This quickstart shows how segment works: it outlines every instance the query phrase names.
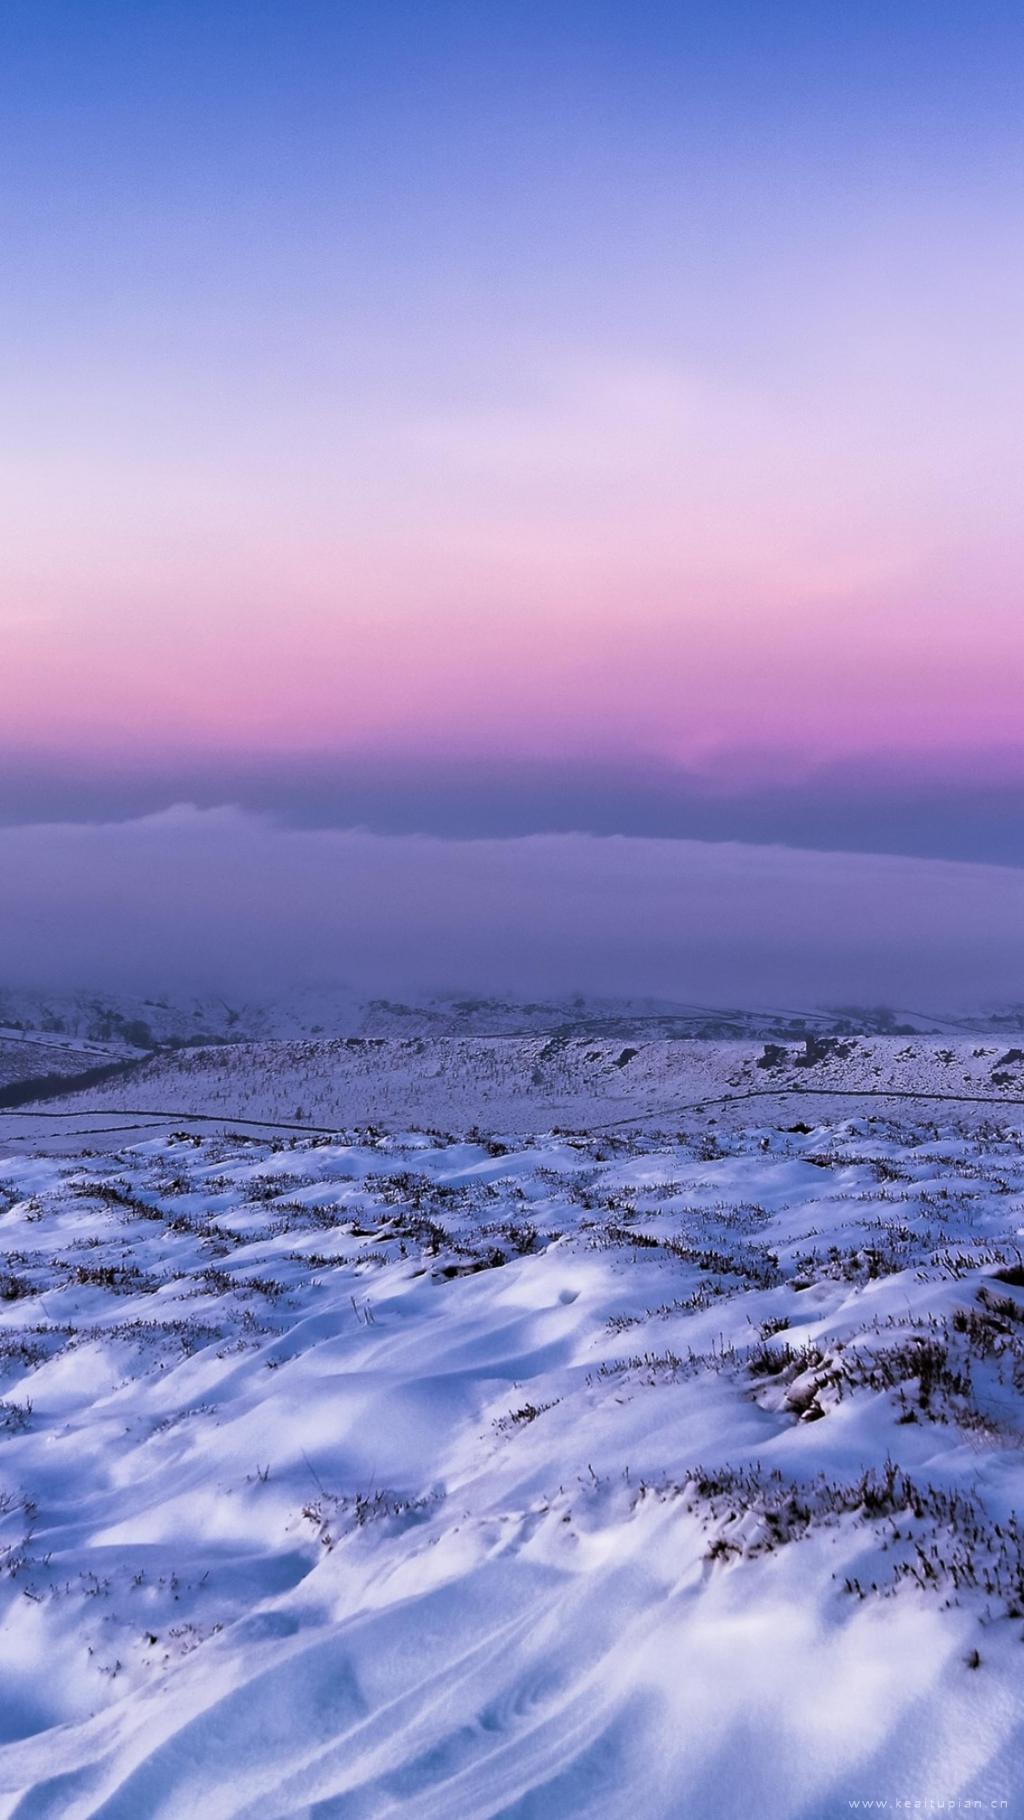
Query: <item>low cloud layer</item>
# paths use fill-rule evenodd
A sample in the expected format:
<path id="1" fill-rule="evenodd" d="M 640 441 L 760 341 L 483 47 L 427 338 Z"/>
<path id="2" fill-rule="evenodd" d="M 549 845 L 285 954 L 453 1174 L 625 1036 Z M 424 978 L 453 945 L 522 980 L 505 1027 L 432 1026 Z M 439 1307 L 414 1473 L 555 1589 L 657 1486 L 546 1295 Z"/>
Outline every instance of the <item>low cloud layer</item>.
<path id="1" fill-rule="evenodd" d="M 617 756 L 447 759 L 435 754 L 328 753 L 195 756 L 172 764 L 80 759 L 0 751 L 0 826 L 139 820 L 186 801 L 206 810 L 226 802 L 290 828 L 346 830 L 358 826 L 386 835 L 426 834 L 454 840 L 571 833 L 743 843 L 1024 865 L 1024 754 L 993 750 L 947 756 L 903 753 L 884 760 L 861 757 L 823 763 L 798 752 L 722 751 L 698 769 L 653 758 Z"/>
<path id="2" fill-rule="evenodd" d="M 349 831 L 287 829 L 236 809 L 201 810 L 188 806 L 128 823 L 0 828 L 0 984 L 150 989 L 162 985 L 266 993 L 313 981 L 346 981 L 358 990 L 395 993 L 426 989 L 651 993 L 706 1003 L 871 1002 L 951 1006 L 1024 998 L 1024 871 L 996 866 L 722 843 L 565 835 L 471 841 Z"/>

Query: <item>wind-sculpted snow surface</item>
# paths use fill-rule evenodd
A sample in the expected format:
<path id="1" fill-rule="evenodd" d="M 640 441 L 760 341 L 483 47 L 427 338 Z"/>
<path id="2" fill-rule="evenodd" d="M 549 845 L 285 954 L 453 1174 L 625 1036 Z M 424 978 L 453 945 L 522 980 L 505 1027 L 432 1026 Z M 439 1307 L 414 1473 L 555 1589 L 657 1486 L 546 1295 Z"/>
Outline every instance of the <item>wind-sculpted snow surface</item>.
<path id="1" fill-rule="evenodd" d="M 0 1151 L 0 1609 L 2 1616 L 0 1811 L 8 1820 L 63 1816 L 356 1820 L 398 1813 L 441 1820 L 510 1816 L 775 1816 L 815 1820 L 879 1799 L 1015 1801 L 1024 1765 L 1020 1710 L 1024 1567 L 1024 1144 L 1002 1126 L 864 1118 L 663 1137 L 593 1135 L 479 1141 L 407 1134 L 283 1140 L 164 1130 L 105 1153 Z"/>

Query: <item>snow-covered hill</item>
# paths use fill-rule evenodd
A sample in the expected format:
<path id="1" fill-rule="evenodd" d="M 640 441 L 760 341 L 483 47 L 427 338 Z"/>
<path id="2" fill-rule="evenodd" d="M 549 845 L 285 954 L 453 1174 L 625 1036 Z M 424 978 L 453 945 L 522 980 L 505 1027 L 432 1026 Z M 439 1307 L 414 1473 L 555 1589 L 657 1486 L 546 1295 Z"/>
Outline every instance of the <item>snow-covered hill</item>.
<path id="1" fill-rule="evenodd" d="M 289 1040 L 354 1036 L 420 1038 L 442 1036 L 584 1035 L 707 1040 L 795 1040 L 806 1031 L 824 1034 L 991 1034 L 1024 1027 L 1024 1008 L 954 1015 L 859 1007 L 776 1007 L 761 1009 L 698 1006 L 656 1000 L 567 995 L 538 1000 L 493 996 L 422 994 L 409 999 L 363 996 L 342 985 L 299 988 L 261 1001 L 234 1000 L 215 994 L 156 993 L 145 996 L 95 991 L 55 992 L 0 990 L 0 1026 L 100 1042 L 118 1042 L 140 1049 L 171 1043 Z"/>
<path id="2" fill-rule="evenodd" d="M 185 995 L 151 997 L 90 991 L 37 991 L 0 989 L 0 1026 L 30 1033 L 41 1033 L 94 1042 L 119 1042 L 139 1052 L 164 1041 L 226 1040 L 238 1027 L 238 1011 L 220 998 Z"/>
<path id="3" fill-rule="evenodd" d="M 0 1136 L 0 1812 L 65 1820 L 259 1820 L 397 1815 L 433 1820 L 494 1820 L 494 1816 L 826 1820 L 874 1800 L 1014 1803 L 1024 1767 L 1019 1691 L 1024 1569 L 1024 1117 L 967 1128 L 948 1105 L 912 1117 L 839 1119 L 818 1100 L 794 1131 L 750 1101 L 747 1126 L 666 1137 L 432 1139 L 407 1133 L 358 1141 L 226 1137 L 196 1124 L 135 1138 L 64 1138 L 60 1157 Z M 753 1056 L 715 1050 L 707 1069 L 751 1075 Z M 651 1087 L 668 1063 L 657 1053 L 642 1060 Z M 969 1058 L 926 1063 L 960 1078 Z"/>
<path id="4" fill-rule="evenodd" d="M 56 1076 L 74 1076 L 95 1068 L 139 1054 L 124 1044 L 10 1029 L 0 1028 L 0 1090 L 17 1082 Z"/>
<path id="5" fill-rule="evenodd" d="M 47 1106 L 48 1117 L 65 1106 L 72 1113 L 124 1111 L 262 1121 L 332 1130 L 362 1127 L 511 1130 L 528 1133 L 640 1120 L 668 1129 L 698 1113 L 733 1122 L 775 1109 L 797 1119 L 821 1097 L 847 1096 L 847 1111 L 868 1095 L 896 1106 L 903 1095 L 989 1107 L 1024 1102 L 1024 1037 L 1017 1041 L 910 1037 L 818 1038 L 782 1043 L 652 1041 L 550 1036 L 527 1038 L 342 1039 L 324 1042 L 243 1044 L 186 1049 L 145 1060 L 121 1077 Z"/>

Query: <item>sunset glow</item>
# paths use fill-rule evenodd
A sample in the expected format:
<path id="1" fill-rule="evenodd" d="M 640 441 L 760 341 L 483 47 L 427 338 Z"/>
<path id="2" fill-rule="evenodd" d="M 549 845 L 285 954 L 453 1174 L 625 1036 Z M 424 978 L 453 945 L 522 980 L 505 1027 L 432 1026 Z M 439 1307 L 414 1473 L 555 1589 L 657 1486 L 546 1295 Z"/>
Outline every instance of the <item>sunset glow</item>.
<path id="1" fill-rule="evenodd" d="M 5 105 L 14 123 L 17 200 L 9 203 L 2 602 L 6 755 L 115 769 L 201 754 L 612 759 L 717 767 L 754 748 L 761 771 L 883 754 L 1001 775 L 1021 740 L 1020 358 L 1020 18 L 996 8 L 985 40 L 963 40 L 969 8 L 859 7 L 845 30 L 801 4 L 776 17 L 755 6 L 559 10 L 540 64 L 531 9 L 414 9 L 249 9 L 176 5 L 119 17 L 115 59 L 90 7 L 15 6 L 3 24 Z"/>

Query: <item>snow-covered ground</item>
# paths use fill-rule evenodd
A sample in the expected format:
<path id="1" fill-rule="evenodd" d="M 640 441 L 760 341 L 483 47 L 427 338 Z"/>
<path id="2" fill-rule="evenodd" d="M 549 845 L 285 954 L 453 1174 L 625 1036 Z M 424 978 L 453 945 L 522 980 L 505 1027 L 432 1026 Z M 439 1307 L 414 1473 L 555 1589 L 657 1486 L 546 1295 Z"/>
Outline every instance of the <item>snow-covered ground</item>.
<path id="1" fill-rule="evenodd" d="M 126 1059 L 136 1053 L 123 1044 L 90 1040 L 37 1032 L 28 1033 L 0 1026 L 0 1089 L 31 1079 L 55 1076 L 67 1077 Z"/>
<path id="2" fill-rule="evenodd" d="M 820 1099 L 782 1120 L 752 1101 L 745 1122 L 693 1121 L 687 1136 L 658 1134 L 240 1136 L 195 1124 L 81 1137 L 58 1119 L 49 1151 L 13 1115 L 0 1123 L 0 1814 L 10 1817 L 352 1817 L 770 1816 L 822 1820 L 874 1801 L 971 1801 L 1012 1812 L 1021 1790 L 1024 1458 L 1024 1148 L 1019 1125 L 943 1105 L 849 1119 Z"/>
<path id="3" fill-rule="evenodd" d="M 48 1114 L 124 1111 L 289 1124 L 331 1130 L 369 1123 L 468 1131 L 474 1126 L 523 1133 L 641 1120 L 672 1129 L 701 1107 L 733 1122 L 829 1105 L 834 1115 L 839 1095 L 853 1113 L 868 1099 L 898 1110 L 900 1095 L 934 1096 L 935 1103 L 1024 1106 L 1024 1035 L 984 1039 L 876 1036 L 791 1042 L 631 1040 L 573 1036 L 337 1039 L 329 1041 L 245 1043 L 190 1048 L 144 1060 L 127 1075 L 50 1104 Z"/>
<path id="4" fill-rule="evenodd" d="M 901 1008 L 778 1006 L 757 1009 L 686 1004 L 674 1001 L 575 994 L 537 998 L 426 993 L 403 999 L 370 996 L 339 984 L 291 989 L 260 1000 L 178 992 L 142 995 L 90 989 L 47 991 L 0 987 L 0 1025 L 102 1041 L 121 1041 L 137 1048 L 169 1042 L 293 1040 L 353 1036 L 418 1038 L 552 1034 L 655 1036 L 709 1040 L 793 1037 L 802 1032 L 883 1034 L 888 1030 L 918 1034 L 997 1035 L 1024 1025 L 1024 1007 L 1007 1006 L 956 1012 Z"/>

